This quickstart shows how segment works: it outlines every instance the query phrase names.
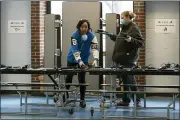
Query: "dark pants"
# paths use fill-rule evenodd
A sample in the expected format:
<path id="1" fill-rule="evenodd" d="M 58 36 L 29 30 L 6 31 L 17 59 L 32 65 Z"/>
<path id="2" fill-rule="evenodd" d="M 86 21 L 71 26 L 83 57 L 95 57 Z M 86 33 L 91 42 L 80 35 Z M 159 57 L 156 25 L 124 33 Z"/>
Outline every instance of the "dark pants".
<path id="1" fill-rule="evenodd" d="M 134 75 L 121 75 L 122 80 L 124 85 L 129 84 L 136 85 L 136 80 Z M 131 99 L 131 95 L 128 93 L 123 93 L 123 99 L 122 97 L 123 102 L 125 102 L 130 103 Z M 135 86 L 124 86 L 123 89 L 124 87 L 124 91 L 131 91 L 129 90 L 134 91 L 138 91 L 137 87 Z M 124 66 L 124 68 L 131 68 L 135 67 L 135 64 L 131 63 L 127 63 L 129 64 L 120 64 Z M 136 94 L 136 101 L 139 102 L 140 102 L 140 95 L 138 94 Z M 132 93 L 132 98 L 134 102 L 134 96 Z"/>
<path id="2" fill-rule="evenodd" d="M 80 86 L 80 100 L 84 100 L 85 99 L 85 95 L 86 87 L 84 86 Z M 86 83 L 85 80 L 85 72 L 81 72 L 83 73 L 78 73 L 78 77 L 79 83 Z M 66 77 L 66 81 L 64 82 L 68 83 L 72 83 L 73 75 L 67 75 Z M 76 63 L 71 63 L 67 62 L 67 66 L 69 67 L 73 67 L 78 66 L 78 67 L 80 66 Z M 66 89 L 69 89 L 70 87 L 71 86 L 66 86 Z M 87 65 L 89 63 L 83 63 Z"/>

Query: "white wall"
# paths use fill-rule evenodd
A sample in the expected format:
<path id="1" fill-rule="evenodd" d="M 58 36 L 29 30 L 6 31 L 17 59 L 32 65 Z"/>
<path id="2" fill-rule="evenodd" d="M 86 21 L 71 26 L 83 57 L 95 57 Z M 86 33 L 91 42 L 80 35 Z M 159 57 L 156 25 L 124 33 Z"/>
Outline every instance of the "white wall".
<path id="1" fill-rule="evenodd" d="M 3 1 L 1 11 L 2 11 L 1 18 L 1 25 L 2 23 L 1 30 L 2 30 L 1 33 L 1 63 L 5 65 L 12 66 L 23 66 L 29 64 L 31 64 L 31 5 L 30 1 Z M 8 33 L 8 20 L 27 20 L 27 32 L 25 33 L 18 33 L 20 34 L 14 33 Z M 26 75 L 20 74 L 22 75 L 2 75 L 1 80 L 3 82 L 25 82 L 30 83 L 31 81 L 31 75 Z"/>
<path id="2" fill-rule="evenodd" d="M 179 2 L 169 1 L 158 2 L 154 1 L 153 2 L 148 1 L 147 3 L 146 1 L 146 54 L 146 60 L 145 58 L 146 65 L 152 64 L 155 67 L 160 67 L 161 64 L 170 62 L 179 64 Z M 175 19 L 176 21 L 176 33 L 167 34 L 159 33 L 155 33 L 155 19 Z M 179 85 L 179 77 L 175 76 L 148 76 L 147 75 L 146 80 L 147 85 Z M 148 91 L 175 91 L 178 89 L 161 89 L 149 88 Z"/>

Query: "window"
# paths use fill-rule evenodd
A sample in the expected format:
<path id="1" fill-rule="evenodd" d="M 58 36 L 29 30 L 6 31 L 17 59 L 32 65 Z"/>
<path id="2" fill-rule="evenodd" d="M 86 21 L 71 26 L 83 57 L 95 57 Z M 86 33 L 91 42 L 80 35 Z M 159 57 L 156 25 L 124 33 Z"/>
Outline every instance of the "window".
<path id="1" fill-rule="evenodd" d="M 107 13 L 115 13 L 119 14 L 123 11 L 128 10 L 133 11 L 133 1 L 99 1 L 102 2 L 103 15 L 103 19 L 105 19 L 106 12 Z M 51 1 L 51 14 L 60 14 L 62 17 L 62 5 L 63 1 Z"/>
<path id="2" fill-rule="evenodd" d="M 105 21 L 106 19 L 106 13 L 115 13 L 119 14 L 126 10 L 133 11 L 133 1 L 101 1 L 102 3 L 102 12 L 103 10 L 102 16 Z M 103 50 L 105 53 L 106 49 L 105 45 L 106 43 L 106 37 L 107 36 L 103 35 Z M 103 30 L 105 30 L 105 26 L 103 26 Z"/>
<path id="3" fill-rule="evenodd" d="M 133 1 L 101 1 L 102 3 L 103 15 L 103 19 L 105 19 L 106 12 L 107 13 L 115 13 L 119 14 L 126 10 L 133 11 Z"/>
<path id="4" fill-rule="evenodd" d="M 60 14 L 58 15 L 62 16 L 62 3 L 65 1 L 51 1 L 51 14 Z"/>

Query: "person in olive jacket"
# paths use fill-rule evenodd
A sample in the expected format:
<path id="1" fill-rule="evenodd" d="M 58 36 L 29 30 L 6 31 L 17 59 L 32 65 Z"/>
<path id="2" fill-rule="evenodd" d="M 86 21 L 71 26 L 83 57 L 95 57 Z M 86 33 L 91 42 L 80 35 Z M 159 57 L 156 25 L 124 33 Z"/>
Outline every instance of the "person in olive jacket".
<path id="1" fill-rule="evenodd" d="M 121 28 L 122 28 L 120 33 L 118 35 L 114 35 L 112 34 L 108 36 L 115 42 L 115 44 L 112 57 L 113 62 L 117 65 L 121 65 L 125 67 L 123 68 L 132 68 L 136 66 L 139 56 L 139 48 L 144 46 L 144 40 L 142 37 L 140 29 L 133 21 L 133 19 L 135 16 L 135 14 L 129 11 L 124 11 L 121 15 L 121 21 L 122 25 Z M 137 91 L 135 75 L 122 75 L 121 77 L 124 85 L 128 84 L 132 84 L 135 86 L 124 86 L 124 91 L 129 91 L 129 90 L 133 91 Z M 130 100 L 131 102 L 130 94 L 126 93 L 124 93 L 123 95 L 122 102 L 121 100 L 118 104 L 117 102 L 117 106 L 129 106 Z M 136 104 L 137 106 L 141 106 L 140 103 L 140 97 L 137 93 L 136 102 L 137 100 Z M 132 97 L 133 98 L 134 98 L 133 94 Z"/>

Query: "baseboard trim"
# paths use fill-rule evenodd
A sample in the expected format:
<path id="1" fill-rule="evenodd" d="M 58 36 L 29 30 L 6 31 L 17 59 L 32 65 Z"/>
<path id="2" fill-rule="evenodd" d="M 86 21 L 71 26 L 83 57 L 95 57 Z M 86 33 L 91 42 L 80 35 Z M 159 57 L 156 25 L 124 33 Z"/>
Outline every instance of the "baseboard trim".
<path id="1" fill-rule="evenodd" d="M 152 93 L 154 94 L 148 94 L 145 96 L 150 97 L 154 96 L 163 97 L 173 97 L 172 93 L 171 95 L 169 94 L 164 94 L 166 93 L 160 94 L 156 94 Z"/>
<path id="2" fill-rule="evenodd" d="M 147 94 L 146 97 L 173 97 L 173 95 L 167 94 Z M 120 98 L 118 99 L 122 98 L 122 94 L 116 94 L 117 98 Z M 144 94 L 140 94 L 140 98 L 144 98 Z M 106 95 L 103 97 L 110 98 L 110 95 Z M 179 98 L 180 96 L 176 97 Z"/>
<path id="3" fill-rule="evenodd" d="M 17 91 L 1 91 L 1 95 L 6 95 L 9 94 L 7 95 L 12 94 L 18 94 Z"/>
<path id="4" fill-rule="evenodd" d="M 168 94 L 163 93 L 165 94 L 156 94 L 152 93 L 154 94 L 146 94 L 146 97 L 152 97 L 156 96 L 161 97 L 171 97 L 174 95 L 170 94 L 172 95 Z M 47 96 L 43 93 L 45 92 L 29 92 L 28 95 L 35 96 L 41 96 L 42 97 Z M 17 91 L 3 91 L 2 90 L 1 95 L 6 95 L 17 94 L 18 95 Z M 122 94 L 116 94 L 117 96 L 117 98 L 122 98 Z M 110 98 L 110 96 L 111 95 L 107 94 L 103 97 Z M 139 97 L 144 98 L 144 95 L 142 94 L 139 95 L 141 96 Z M 48 95 L 49 97 L 53 97 L 53 95 Z M 179 98 L 180 96 L 176 97 Z M 24 94 L 25 93 L 21 94 L 24 95 Z"/>
<path id="5" fill-rule="evenodd" d="M 46 95 L 45 96 L 44 92 L 28 92 L 28 96 L 36 96 L 45 97 Z M 3 91 L 2 93 L 1 91 L 1 95 L 12 95 L 13 93 L 13 95 L 17 94 L 18 95 L 17 91 Z M 49 95 L 47 96 L 52 97 L 54 95 Z M 24 93 L 21 94 L 24 96 Z"/>

